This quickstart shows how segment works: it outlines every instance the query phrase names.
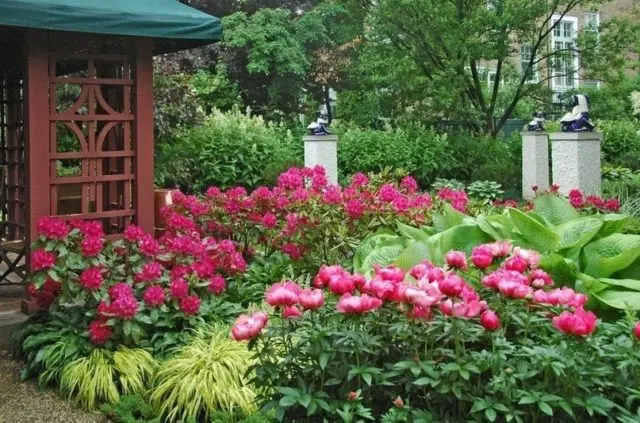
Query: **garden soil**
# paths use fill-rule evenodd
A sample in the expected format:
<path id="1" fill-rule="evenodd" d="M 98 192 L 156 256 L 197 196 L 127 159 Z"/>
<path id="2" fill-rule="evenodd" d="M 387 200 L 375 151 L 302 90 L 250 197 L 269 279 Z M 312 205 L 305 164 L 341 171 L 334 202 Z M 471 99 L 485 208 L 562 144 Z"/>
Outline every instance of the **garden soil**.
<path id="1" fill-rule="evenodd" d="M 52 390 L 40 391 L 34 382 L 20 382 L 21 363 L 13 358 L 7 351 L 0 350 L 0 423 L 107 423 L 109 420 L 99 413 L 88 413 L 74 407 Z"/>

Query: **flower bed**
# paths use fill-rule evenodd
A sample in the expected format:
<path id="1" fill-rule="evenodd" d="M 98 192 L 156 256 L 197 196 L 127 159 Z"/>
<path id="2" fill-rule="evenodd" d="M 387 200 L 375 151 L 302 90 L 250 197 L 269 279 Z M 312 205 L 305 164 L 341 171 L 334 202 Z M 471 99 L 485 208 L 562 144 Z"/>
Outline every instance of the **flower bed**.
<path id="1" fill-rule="evenodd" d="M 573 191 L 567 200 L 558 196 L 556 187 L 527 204 L 470 199 L 464 191 L 444 187 L 435 193 L 420 192 L 414 178 L 356 174 L 345 188 L 328 185 L 323 169 L 291 169 L 280 176 L 276 187 L 261 187 L 248 194 L 243 188 L 209 189 L 205 198 L 176 194 L 173 205 L 163 210 L 167 233 L 157 239 L 130 225 L 120 241 L 107 242 L 100 223 L 42 219 L 31 259 L 35 270 L 29 290 L 44 311 L 34 317 L 18 340 L 27 363 L 22 377 L 37 377 L 41 385 L 54 385 L 86 409 L 112 403 L 109 413 L 129 413 L 134 406 L 165 421 L 238 421 L 248 416 L 263 422 L 275 417 L 290 421 L 458 421 L 463 418 L 496 421 L 530 421 L 553 415 L 556 419 L 635 418 L 635 393 L 627 389 L 638 376 L 638 356 L 632 330 L 633 320 L 610 310 L 627 308 L 625 299 L 640 296 L 640 282 L 630 279 L 638 264 L 633 236 L 620 234 L 627 217 L 608 213 L 620 204 Z M 611 307 L 598 319 L 591 309 L 605 304 Z M 266 414 L 255 414 L 258 406 L 265 408 Z"/>

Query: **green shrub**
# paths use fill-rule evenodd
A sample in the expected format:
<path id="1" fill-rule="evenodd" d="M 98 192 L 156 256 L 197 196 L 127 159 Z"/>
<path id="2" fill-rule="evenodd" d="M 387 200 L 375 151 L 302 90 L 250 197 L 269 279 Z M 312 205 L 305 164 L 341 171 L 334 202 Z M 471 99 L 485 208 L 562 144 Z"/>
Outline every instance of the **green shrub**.
<path id="1" fill-rule="evenodd" d="M 518 193 L 521 189 L 521 139 L 519 134 L 515 133 L 506 140 L 486 137 L 476 137 L 466 134 L 457 135 L 449 138 L 449 149 L 454 156 L 455 166 L 446 167 L 439 176 L 447 178 L 454 178 L 469 183 L 478 180 L 489 180 L 498 182 L 508 194 Z"/>
<path id="2" fill-rule="evenodd" d="M 442 172 L 455 165 L 452 151 L 448 148 L 447 137 L 430 130 L 418 127 L 410 127 L 405 129 L 397 129 L 385 131 L 362 129 L 348 129 L 340 134 L 338 159 L 340 172 L 346 175 L 362 172 L 379 172 L 388 167 L 396 169 L 402 169 L 408 174 L 413 175 L 422 186 L 428 185 Z"/>
<path id="3" fill-rule="evenodd" d="M 207 119 L 203 125 L 176 132 L 172 137 L 159 145 L 156 163 L 156 182 L 161 185 L 176 185 L 185 190 L 201 191 L 213 185 L 223 188 L 238 186 L 253 187 L 272 184 L 279 173 L 300 161 L 301 149 L 291 133 L 282 127 L 267 123 L 260 117 L 247 116 L 236 110 L 226 113 L 215 111 Z"/>
<path id="4" fill-rule="evenodd" d="M 640 168 L 640 128 L 637 121 L 629 120 L 620 120 L 616 121 L 598 121 L 598 130 L 603 133 L 603 140 L 602 147 L 603 157 L 606 162 L 616 165 L 628 167 L 635 170 Z"/>

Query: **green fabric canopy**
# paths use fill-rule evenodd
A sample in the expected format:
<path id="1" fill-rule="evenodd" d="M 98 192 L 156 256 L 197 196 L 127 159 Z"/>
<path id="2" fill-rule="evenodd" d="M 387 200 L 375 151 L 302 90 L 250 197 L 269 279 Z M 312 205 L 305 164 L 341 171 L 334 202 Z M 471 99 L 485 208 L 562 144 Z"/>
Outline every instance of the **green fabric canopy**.
<path id="1" fill-rule="evenodd" d="M 0 0 L 0 25 L 40 29 L 159 38 L 178 41 L 181 45 L 201 45 L 221 40 L 222 26 L 219 19 L 173 0 Z"/>

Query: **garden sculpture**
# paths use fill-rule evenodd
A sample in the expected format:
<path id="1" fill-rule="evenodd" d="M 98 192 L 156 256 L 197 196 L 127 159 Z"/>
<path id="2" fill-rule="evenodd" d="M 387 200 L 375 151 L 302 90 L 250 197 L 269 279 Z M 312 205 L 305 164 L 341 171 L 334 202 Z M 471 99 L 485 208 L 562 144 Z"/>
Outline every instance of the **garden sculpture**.
<path id="1" fill-rule="evenodd" d="M 562 132 L 592 132 L 595 126 L 590 120 L 589 105 L 590 101 L 587 95 L 578 94 L 576 95 L 572 95 L 571 100 L 572 111 L 564 115 L 560 121 L 562 128 Z"/>
<path id="2" fill-rule="evenodd" d="M 528 131 L 544 131 L 545 129 L 543 125 L 544 121 L 545 121 L 544 114 L 543 112 L 539 111 L 533 113 L 533 119 L 532 121 L 528 123 L 527 128 Z"/>
<path id="3" fill-rule="evenodd" d="M 328 114 L 325 108 L 320 113 L 317 121 L 311 123 L 307 128 L 310 135 L 330 135 L 328 118 Z"/>

